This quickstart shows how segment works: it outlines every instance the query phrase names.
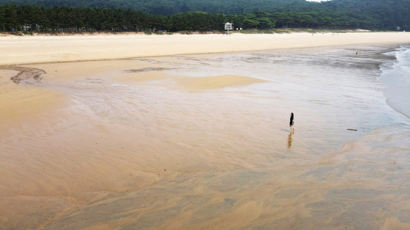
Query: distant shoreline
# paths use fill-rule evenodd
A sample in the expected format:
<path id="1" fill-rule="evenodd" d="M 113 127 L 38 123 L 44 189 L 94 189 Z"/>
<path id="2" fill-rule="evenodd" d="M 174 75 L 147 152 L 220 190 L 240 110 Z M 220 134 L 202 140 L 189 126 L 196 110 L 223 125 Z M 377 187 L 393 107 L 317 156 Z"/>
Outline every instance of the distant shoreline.
<path id="1" fill-rule="evenodd" d="M 150 35 L 130 33 L 122 34 L 94 34 L 57 36 L 47 35 L 25 36 L 0 36 L 0 55 L 4 58 L 0 59 L 0 65 L 7 65 L 60 62 L 110 60 L 162 56 L 202 54 L 256 51 L 265 50 L 333 46 L 356 45 L 391 45 L 410 44 L 410 32 L 370 32 L 318 33 L 300 32 L 298 33 L 252 34 L 235 33 L 231 35 L 217 34 L 198 34 L 186 35 L 182 34 L 164 35 Z"/>
<path id="2" fill-rule="evenodd" d="M 204 32 L 198 31 L 188 31 L 166 32 L 129 32 L 131 31 L 123 32 L 111 32 L 107 31 L 89 32 L 71 32 L 73 33 L 65 32 L 28 32 L 19 31 L 15 32 L 0 32 L 0 37 L 13 36 L 19 37 L 24 36 L 64 36 L 99 35 L 193 35 L 226 34 L 226 31 L 208 31 Z M 238 31 L 230 31 L 230 34 L 272 34 L 295 33 L 365 33 L 370 32 L 374 33 L 381 32 L 401 32 L 399 31 L 374 31 L 362 29 L 348 29 L 344 30 L 330 29 L 320 29 L 298 28 L 285 28 L 281 29 L 276 28 L 272 29 L 249 29 Z"/>

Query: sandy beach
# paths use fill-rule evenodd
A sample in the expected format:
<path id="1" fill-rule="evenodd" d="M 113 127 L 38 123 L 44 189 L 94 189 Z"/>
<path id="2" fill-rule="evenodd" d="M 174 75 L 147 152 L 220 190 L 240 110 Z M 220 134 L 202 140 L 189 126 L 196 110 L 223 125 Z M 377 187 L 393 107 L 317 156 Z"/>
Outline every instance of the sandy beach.
<path id="1" fill-rule="evenodd" d="M 389 68 L 398 60 L 386 54 L 410 42 L 410 33 L 388 33 L 289 34 L 261 35 L 124 35 L 0 37 L 0 166 L 0 229 L 316 229 L 377 229 L 390 230 L 410 228 L 409 140 L 410 136 L 410 120 L 387 104 L 383 85 L 379 79 L 384 67 Z M 289 133 L 289 112 L 295 112 L 295 134 Z"/>
<path id="2" fill-rule="evenodd" d="M 261 50 L 295 48 L 343 45 L 378 44 L 401 44 L 410 42 L 410 33 L 396 32 L 357 32 L 355 33 L 301 33 L 279 34 L 235 34 L 228 36 L 220 34 L 196 35 L 152 35 L 130 34 L 126 35 L 52 36 L 28 36 L 22 37 L 10 36 L 0 37 L 0 52 L 2 56 L 0 60 L 0 65 L 52 62 L 114 59 L 189 54 L 200 54 L 230 52 L 237 52 Z"/>

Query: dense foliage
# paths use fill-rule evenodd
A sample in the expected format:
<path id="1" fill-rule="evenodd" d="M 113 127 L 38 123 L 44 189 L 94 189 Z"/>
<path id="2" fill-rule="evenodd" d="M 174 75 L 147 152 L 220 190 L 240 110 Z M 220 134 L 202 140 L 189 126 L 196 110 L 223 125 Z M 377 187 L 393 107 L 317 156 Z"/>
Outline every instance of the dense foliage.
<path id="1" fill-rule="evenodd" d="M 310 3 L 303 0 L 210 0 L 206 1 L 192 0 L 107 0 L 103 1 L 91 0 L 87 1 L 67 0 L 16 0 L 11 2 L 40 3 L 45 6 L 13 5 L 0 5 L 0 31 L 18 31 L 23 30 L 43 32 L 63 32 L 100 31 L 156 31 L 160 30 L 175 31 L 200 31 L 223 30 L 223 22 L 232 21 L 235 27 L 247 29 L 255 28 L 259 29 L 278 28 L 303 28 L 350 29 L 361 28 L 365 29 L 394 30 L 398 27 L 409 30 L 410 24 L 410 0 L 336 0 L 320 3 Z M 180 12 L 172 15 L 148 14 L 147 12 L 168 12 L 170 5 L 174 6 L 170 12 Z M 48 7 L 57 4 L 80 6 L 83 8 L 59 7 Z M 133 8 L 145 10 L 145 12 L 127 9 L 132 3 L 138 3 Z M 164 4 L 157 4 L 156 11 L 150 4 L 161 2 Z M 195 11 L 186 13 L 192 9 L 208 11 L 204 12 Z M 6 2 L 12 0 L 0 0 L 0 2 Z M 230 14 L 215 13 L 211 12 L 221 12 Z M 257 11 L 248 11 L 253 8 Z M 221 2 L 228 5 L 220 5 Z"/>
<path id="2" fill-rule="evenodd" d="M 183 12 L 201 11 L 211 13 L 217 13 L 236 14 L 249 13 L 257 11 L 271 11 L 281 9 L 285 10 L 290 8 L 294 9 L 297 8 L 303 9 L 311 5 L 316 5 L 318 4 L 306 2 L 305 0 L 85 0 L 5 0 L 0 0 L 0 4 L 35 5 L 49 7 L 61 6 L 87 8 L 116 8 L 138 10 L 150 14 L 170 15 Z"/>
<path id="3" fill-rule="evenodd" d="M 83 32 L 106 31 L 158 31 L 162 30 L 175 31 L 180 31 L 184 30 L 191 31 L 204 31 L 219 30 L 223 29 L 224 18 L 222 14 L 210 14 L 202 12 L 190 12 L 168 16 L 150 15 L 137 11 L 117 9 L 87 8 L 79 8 L 57 7 L 49 8 L 32 6 L 0 5 L 0 31 L 20 31 L 22 30 L 44 32 Z"/>

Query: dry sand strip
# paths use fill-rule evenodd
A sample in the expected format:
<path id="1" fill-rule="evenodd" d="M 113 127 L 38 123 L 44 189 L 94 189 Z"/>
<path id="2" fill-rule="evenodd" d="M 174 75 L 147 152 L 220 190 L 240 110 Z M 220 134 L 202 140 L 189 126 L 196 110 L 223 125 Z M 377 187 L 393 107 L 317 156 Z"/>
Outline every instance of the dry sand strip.
<path id="1" fill-rule="evenodd" d="M 100 60 L 120 59 L 124 58 L 192 54 L 250 51 L 289 48 L 295 48 L 344 45 L 377 44 L 403 44 L 410 43 L 410 33 L 406 32 L 358 32 L 356 33 L 313 33 L 267 34 L 234 34 L 229 36 L 220 34 L 196 35 L 151 35 L 133 34 L 111 35 L 94 35 L 54 36 L 38 36 L 22 37 L 8 36 L 0 37 L 0 65 L 34 63 Z"/>

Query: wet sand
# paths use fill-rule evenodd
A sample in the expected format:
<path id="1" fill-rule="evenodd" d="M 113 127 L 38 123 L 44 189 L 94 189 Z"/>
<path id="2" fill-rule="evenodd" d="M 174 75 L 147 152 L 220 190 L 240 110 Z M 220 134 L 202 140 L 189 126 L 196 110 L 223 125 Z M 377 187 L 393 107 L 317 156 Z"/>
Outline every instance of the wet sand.
<path id="1" fill-rule="evenodd" d="M 392 47 L 383 46 L 321 48 L 211 55 L 190 55 L 105 61 L 36 64 L 5 67 L 0 71 L 0 150 L 0 229 L 408 229 L 410 225 L 409 143 L 410 129 L 408 120 L 388 107 L 377 79 L 380 64 L 394 60 L 381 54 Z M 289 135 L 287 123 L 290 111 L 295 112 L 296 134 Z M 358 47 L 363 51 L 360 57 L 352 56 Z M 359 130 L 352 133 L 348 128 Z"/>
<path id="2" fill-rule="evenodd" d="M 43 88 L 33 87 L 32 86 L 37 84 L 42 80 L 38 77 L 42 75 L 42 71 L 30 68 L 9 68 L 7 69 L 0 69 L 0 117 L 1 122 L 0 127 L 12 125 L 18 125 L 21 119 L 36 119 L 31 115 L 46 113 L 46 111 L 53 110 L 57 107 L 63 107 L 65 98 L 63 94 L 53 90 Z"/>
<path id="3" fill-rule="evenodd" d="M 178 78 L 177 83 L 181 86 L 187 89 L 196 90 L 214 89 L 218 89 L 226 87 L 240 86 L 264 82 L 264 80 L 249 77 L 241 76 L 232 76 L 226 75 L 224 76 L 201 77 L 191 78 L 187 77 L 183 78 Z"/>

